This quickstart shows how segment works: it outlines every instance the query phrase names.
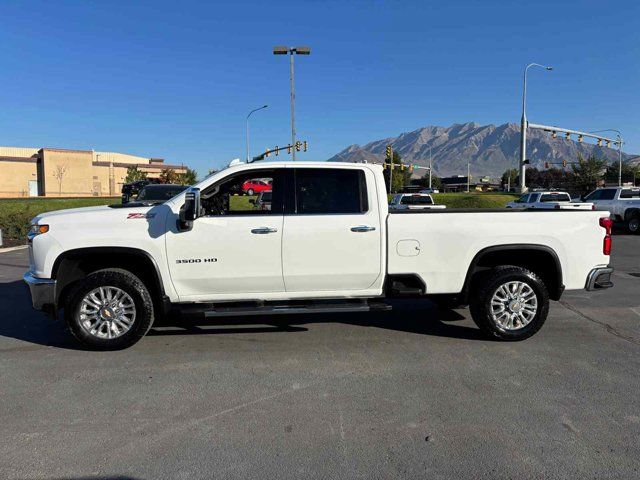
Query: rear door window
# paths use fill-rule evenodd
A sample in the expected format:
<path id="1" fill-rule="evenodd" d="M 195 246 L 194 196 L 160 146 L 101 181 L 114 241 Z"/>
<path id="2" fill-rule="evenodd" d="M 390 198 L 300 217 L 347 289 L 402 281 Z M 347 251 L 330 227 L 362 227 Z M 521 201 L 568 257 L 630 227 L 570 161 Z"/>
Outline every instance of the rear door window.
<path id="1" fill-rule="evenodd" d="M 408 195 L 403 197 L 400 204 L 407 205 L 432 205 L 433 203 L 431 197 L 419 195 Z"/>
<path id="2" fill-rule="evenodd" d="M 620 198 L 623 199 L 640 198 L 640 189 L 623 189 L 620 194 Z"/>
<path id="3" fill-rule="evenodd" d="M 345 169 L 307 168 L 298 168 L 294 170 L 295 196 L 295 213 L 300 214 L 357 214 L 366 212 L 368 208 L 367 194 L 365 176 L 363 170 Z"/>

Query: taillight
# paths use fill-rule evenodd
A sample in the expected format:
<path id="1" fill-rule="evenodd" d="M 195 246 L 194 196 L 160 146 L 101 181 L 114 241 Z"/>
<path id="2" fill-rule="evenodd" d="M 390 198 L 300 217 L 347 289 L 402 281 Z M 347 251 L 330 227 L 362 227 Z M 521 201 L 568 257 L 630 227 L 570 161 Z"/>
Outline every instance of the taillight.
<path id="1" fill-rule="evenodd" d="M 594 204 L 592 204 L 591 209 L 593 211 L 597 210 L 596 209 L 596 205 Z"/>
<path id="2" fill-rule="evenodd" d="M 606 217 L 601 217 L 599 220 L 599 225 L 605 229 L 605 236 L 603 242 L 603 254 L 610 255 L 612 246 L 612 237 L 611 237 L 613 222 L 610 218 Z"/>

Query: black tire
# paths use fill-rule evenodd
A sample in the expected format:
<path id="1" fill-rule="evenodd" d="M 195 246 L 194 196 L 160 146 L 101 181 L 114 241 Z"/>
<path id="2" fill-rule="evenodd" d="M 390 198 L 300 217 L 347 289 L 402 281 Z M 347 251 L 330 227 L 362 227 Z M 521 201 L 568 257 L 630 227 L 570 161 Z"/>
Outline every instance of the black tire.
<path id="1" fill-rule="evenodd" d="M 541 279 L 534 273 L 524 268 L 515 266 L 501 266 L 493 269 L 477 278 L 473 283 L 470 301 L 470 312 L 475 323 L 484 333 L 493 338 L 508 341 L 514 341 L 523 340 L 532 336 L 540 329 L 546 320 L 549 308 L 549 296 L 547 288 Z M 491 301 L 494 295 L 500 287 L 509 282 L 522 282 L 531 288 L 535 294 L 537 301 L 534 317 L 524 326 L 512 329 L 505 328 L 493 318 L 491 311 Z"/>
<path id="2" fill-rule="evenodd" d="M 117 350 L 126 348 L 134 344 L 142 338 L 152 326 L 154 319 L 154 312 L 153 301 L 147 288 L 140 279 L 127 270 L 114 268 L 100 270 L 93 272 L 75 286 L 68 297 L 65 306 L 65 319 L 68 327 L 76 339 L 85 346 L 97 350 Z M 135 306 L 135 317 L 128 331 L 115 338 L 99 338 L 88 331 L 81 323 L 80 312 L 82 300 L 88 293 L 99 287 L 115 287 L 123 291 L 130 296 Z"/>
<path id="3" fill-rule="evenodd" d="M 247 190 L 247 195 L 249 196 L 253 196 L 254 194 L 254 190 L 250 188 L 250 189 Z"/>
<path id="4" fill-rule="evenodd" d="M 635 234 L 636 234 L 640 233 L 640 216 L 636 214 L 637 215 L 632 215 L 627 221 L 627 229 L 630 233 Z"/>

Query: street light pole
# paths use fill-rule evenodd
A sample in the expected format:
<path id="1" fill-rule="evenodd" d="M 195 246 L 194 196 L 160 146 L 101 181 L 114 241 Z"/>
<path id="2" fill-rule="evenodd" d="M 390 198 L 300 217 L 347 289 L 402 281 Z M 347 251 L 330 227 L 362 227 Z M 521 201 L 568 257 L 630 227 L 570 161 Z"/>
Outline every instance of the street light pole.
<path id="1" fill-rule="evenodd" d="M 260 110 L 265 109 L 269 106 L 265 105 L 263 106 L 250 111 L 246 117 L 246 161 L 249 162 L 250 160 L 249 137 L 249 119 L 252 114 Z"/>
<path id="2" fill-rule="evenodd" d="M 431 191 L 432 187 L 432 150 L 430 145 L 429 147 L 429 188 Z"/>
<path id="3" fill-rule="evenodd" d="M 526 189 L 526 182 L 525 178 L 526 168 L 526 135 L 527 129 L 526 104 L 527 70 L 532 67 L 540 67 L 550 71 L 554 68 L 536 63 L 531 63 L 525 67 L 523 75 L 523 86 L 522 107 L 521 130 L 520 159 L 520 190 L 525 193 Z"/>
<path id="4" fill-rule="evenodd" d="M 622 153 L 621 149 L 623 142 L 622 134 L 619 130 L 615 129 L 604 129 L 602 130 L 594 131 L 589 133 L 599 133 L 608 131 L 617 133 L 618 153 L 619 168 L 618 177 L 618 186 L 622 186 Z M 634 178 L 634 184 L 635 182 L 635 176 Z"/>
<path id="5" fill-rule="evenodd" d="M 470 191 L 470 162 L 468 162 L 467 169 L 467 193 L 471 192 Z"/>
<path id="6" fill-rule="evenodd" d="M 280 46 L 276 46 L 273 50 L 273 55 L 284 55 L 288 54 L 290 57 L 290 98 L 291 120 L 291 130 L 292 160 L 296 161 L 296 140 L 295 117 L 295 92 L 294 69 L 294 54 L 303 55 L 310 55 L 310 48 L 305 46 L 292 47 Z"/>

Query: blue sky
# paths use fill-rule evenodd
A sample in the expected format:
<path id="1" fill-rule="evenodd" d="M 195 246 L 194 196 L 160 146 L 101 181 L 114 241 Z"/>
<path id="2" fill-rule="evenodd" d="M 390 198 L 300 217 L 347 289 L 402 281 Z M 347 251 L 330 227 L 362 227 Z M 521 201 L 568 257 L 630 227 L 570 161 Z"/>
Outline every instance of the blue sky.
<path id="1" fill-rule="evenodd" d="M 529 70 L 528 114 L 530 121 L 583 130 L 614 128 L 622 130 L 630 153 L 640 153 L 640 2 L 530 2 L 489 0 L 456 2 L 362 2 L 358 1 L 272 2 L 4 2 L 0 5 L 2 58 L 0 78 L 0 145 L 94 149 L 166 158 L 167 162 L 189 164 L 201 173 L 244 155 L 244 120 L 248 110 L 267 103 L 269 108 L 252 116 L 252 154 L 271 146 L 286 144 L 290 137 L 288 65 L 286 57 L 271 55 L 273 45 L 310 45 L 310 57 L 296 57 L 297 121 L 298 138 L 309 140 L 310 150 L 300 158 L 324 160 L 345 147 L 395 135 L 430 124 L 519 122 L 522 68 L 531 61 L 553 65 L 555 71 Z"/>

